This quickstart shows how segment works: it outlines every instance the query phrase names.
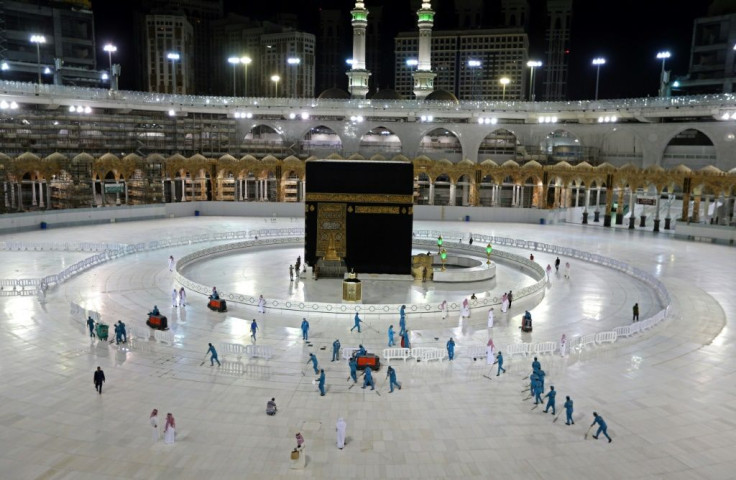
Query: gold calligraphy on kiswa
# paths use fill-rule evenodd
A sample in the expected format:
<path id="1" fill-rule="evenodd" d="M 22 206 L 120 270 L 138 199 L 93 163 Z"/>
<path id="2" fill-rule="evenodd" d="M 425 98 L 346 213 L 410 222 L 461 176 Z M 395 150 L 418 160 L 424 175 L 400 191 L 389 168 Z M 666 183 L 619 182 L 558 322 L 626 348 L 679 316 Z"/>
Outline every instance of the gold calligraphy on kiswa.
<path id="1" fill-rule="evenodd" d="M 323 257 L 326 255 L 332 241 L 337 256 L 344 258 L 346 255 L 346 204 L 334 203 L 317 203 L 317 241 L 315 255 Z"/>
<path id="2" fill-rule="evenodd" d="M 355 214 L 400 214 L 400 207 L 396 206 L 355 206 Z"/>

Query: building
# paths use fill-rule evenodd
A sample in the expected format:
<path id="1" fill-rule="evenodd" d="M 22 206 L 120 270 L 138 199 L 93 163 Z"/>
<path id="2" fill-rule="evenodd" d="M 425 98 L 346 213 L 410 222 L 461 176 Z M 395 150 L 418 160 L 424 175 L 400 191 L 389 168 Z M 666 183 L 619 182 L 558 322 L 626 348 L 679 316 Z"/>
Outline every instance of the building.
<path id="1" fill-rule="evenodd" d="M 3 78 L 25 81 L 38 81 L 38 75 L 40 70 L 42 83 L 49 83 L 88 86 L 102 86 L 103 82 L 101 72 L 97 70 L 94 18 L 90 2 L 82 0 L 69 1 L 38 1 L 34 2 L 8 1 L 0 2 L 0 58 L 3 62 Z M 29 40 L 31 34 L 42 35 L 45 43 L 39 43 L 38 48 Z"/>
<path id="2" fill-rule="evenodd" d="M 260 84 L 260 93 L 265 96 L 274 96 L 304 98 L 314 97 L 315 67 L 315 35 L 291 30 L 280 33 L 264 34 L 260 36 L 260 51 L 257 61 L 258 76 L 256 82 Z"/>
<path id="3" fill-rule="evenodd" d="M 446 90 L 455 94 L 459 99 L 474 100 L 501 100 L 504 96 L 504 88 L 498 81 L 503 77 L 507 77 L 511 80 L 505 89 L 505 99 L 522 99 L 526 86 L 525 66 L 528 56 L 528 35 L 520 28 L 506 29 L 465 30 L 451 31 L 436 31 L 432 33 L 431 62 L 432 66 L 437 75 L 435 79 L 435 90 Z M 406 98 L 410 98 L 412 83 L 411 76 L 414 68 L 405 62 L 409 59 L 416 58 L 418 45 L 418 35 L 414 32 L 402 32 L 395 38 L 395 90 Z M 471 60 L 481 62 L 468 64 Z"/>
<path id="4" fill-rule="evenodd" d="M 201 94 L 213 94 L 215 87 L 212 82 L 211 70 L 213 61 L 212 54 L 212 48 L 213 36 L 211 26 L 212 22 L 222 18 L 224 14 L 223 0 L 147 0 L 142 3 L 149 14 L 175 14 L 182 15 L 186 18 L 192 29 L 191 52 L 191 60 L 187 68 L 192 69 L 193 79 L 189 91 Z"/>
<path id="5" fill-rule="evenodd" d="M 544 83 L 543 96 L 546 101 L 566 100 L 568 79 L 568 57 L 570 45 L 570 38 L 572 15 L 572 0 L 547 0 L 547 25 L 545 33 L 546 47 L 546 57 L 544 73 Z"/>
<path id="6" fill-rule="evenodd" d="M 194 71 L 192 67 L 194 55 L 193 45 L 194 29 L 185 17 L 181 15 L 160 15 L 145 15 L 144 37 L 145 53 L 144 58 L 146 67 L 143 71 L 146 78 L 146 89 L 151 92 L 187 94 L 192 94 L 194 90 Z"/>
<path id="7" fill-rule="evenodd" d="M 351 67 L 346 64 L 346 60 L 350 59 L 351 53 L 349 40 L 352 36 L 347 17 L 342 10 L 334 9 L 322 9 L 319 13 L 319 33 L 317 37 L 317 47 L 316 52 L 317 64 L 316 91 L 320 92 L 330 88 L 339 88 L 347 91 L 347 79 L 344 72 Z"/>
<path id="8" fill-rule="evenodd" d="M 504 21 L 504 26 L 509 27 L 519 27 L 527 29 L 529 24 L 529 4 L 528 0 L 502 0 L 501 11 Z"/>
<path id="9" fill-rule="evenodd" d="M 677 83 L 671 82 L 668 89 L 679 94 L 733 93 L 736 80 L 736 51 L 733 47 L 736 43 L 736 13 L 699 18 L 694 21 L 689 69 L 687 76 L 677 79 Z"/>

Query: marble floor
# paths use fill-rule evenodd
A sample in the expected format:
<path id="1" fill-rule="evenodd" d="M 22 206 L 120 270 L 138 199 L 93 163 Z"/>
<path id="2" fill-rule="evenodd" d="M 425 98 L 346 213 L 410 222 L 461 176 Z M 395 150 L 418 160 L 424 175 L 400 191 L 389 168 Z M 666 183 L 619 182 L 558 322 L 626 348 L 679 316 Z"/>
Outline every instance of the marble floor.
<path id="1" fill-rule="evenodd" d="M 298 328 L 302 315 L 273 312 L 263 315 L 235 303 L 226 314 L 208 311 L 203 297 L 190 294 L 188 307 L 171 309 L 169 293 L 174 285 L 166 261 L 209 246 L 201 244 L 132 255 L 93 268 L 49 291 L 44 303 L 33 297 L 1 297 L 0 342 L 4 353 L 0 373 L 0 479 L 88 479 L 455 478 L 571 479 L 602 478 L 732 479 L 736 465 L 731 449 L 736 440 L 736 403 L 734 331 L 736 312 L 732 278 L 736 265 L 734 248 L 675 240 L 668 235 L 577 225 L 546 226 L 447 222 L 416 222 L 415 228 L 509 236 L 571 247 L 623 260 L 656 276 L 666 285 L 673 298 L 672 317 L 643 335 L 568 356 L 540 357 L 548 385 L 556 386 L 558 412 L 567 394 L 575 401 L 574 427 L 525 401 L 529 358 L 506 358 L 507 373 L 497 377 L 484 362 L 460 355 L 454 362 L 393 362 L 403 389 L 389 394 L 383 367 L 376 375 L 377 391 L 349 388 L 345 362 L 330 362 L 331 343 L 338 337 L 344 346 L 362 343 L 375 352 L 383 348 L 388 320 L 368 319 L 362 334 L 350 333 L 351 318 L 309 316 L 311 346 L 303 342 Z M 485 312 L 474 312 L 470 319 L 407 316 L 414 346 L 442 346 L 451 335 L 460 347 L 485 344 L 490 332 L 497 347 L 520 340 L 537 342 L 629 324 L 633 302 L 640 303 L 642 319 L 659 308 L 655 297 L 642 283 L 602 267 L 574 262 L 571 280 L 553 275 L 544 296 L 515 302 L 507 316 L 497 313 L 493 333 L 486 329 Z M 134 222 L 4 235 L 0 240 L 130 242 L 263 227 L 262 219 L 198 217 L 151 222 Z M 99 312 L 109 324 L 121 318 L 130 326 L 144 326 L 145 314 L 155 303 L 170 317 L 175 346 L 140 341 L 120 347 L 90 339 L 69 313 L 70 301 Z M 253 255 L 247 267 L 230 268 L 225 261 L 209 260 L 196 266 L 202 278 L 286 296 L 292 294 L 286 265 L 296 255 L 288 249 Z M 29 278 L 58 271 L 86 255 L 60 252 L 1 252 L 2 278 Z M 221 366 L 202 365 L 208 342 L 250 343 L 247 326 L 254 317 L 260 325 L 258 343 L 272 346 L 274 358 L 255 360 L 220 354 Z M 177 439 L 173 446 L 153 442 L 147 417 L 153 407 L 176 415 Z M 595 410 L 606 420 L 614 443 L 584 438 Z M 313 351 L 327 374 L 327 395 L 321 398 L 315 390 L 313 370 L 304 363 Z M 292 471 L 289 456 L 298 430 L 306 438 L 306 469 Z M 390 292 L 394 295 L 432 300 L 452 294 L 429 285 L 426 292 Z M 531 309 L 536 322 L 533 334 L 523 338 L 517 326 L 524 309 Z M 347 445 L 342 451 L 335 447 L 335 422 L 339 416 L 347 421 Z M 99 364 L 107 374 L 102 396 L 95 393 L 91 374 Z M 493 289 L 507 290 L 524 280 L 500 272 Z M 272 417 L 265 415 L 265 402 L 275 396 L 280 412 Z M 536 260 L 545 266 L 555 258 L 535 252 Z"/>

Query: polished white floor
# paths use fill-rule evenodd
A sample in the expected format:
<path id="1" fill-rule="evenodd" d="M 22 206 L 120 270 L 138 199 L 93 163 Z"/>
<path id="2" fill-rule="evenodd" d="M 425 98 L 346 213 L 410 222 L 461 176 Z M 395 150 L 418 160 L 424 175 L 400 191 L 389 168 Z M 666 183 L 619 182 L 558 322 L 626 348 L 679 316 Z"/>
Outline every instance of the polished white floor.
<path id="1" fill-rule="evenodd" d="M 509 236 L 573 247 L 621 259 L 661 278 L 674 300 L 672 317 L 646 335 L 564 358 L 541 358 L 548 380 L 558 391 L 558 410 L 567 394 L 575 400 L 575 426 L 568 426 L 524 400 L 528 359 L 507 358 L 508 374 L 488 379 L 486 363 L 461 356 L 454 362 L 395 364 L 402 390 L 389 394 L 383 368 L 376 375 L 379 393 L 348 387 L 346 364 L 329 362 L 332 341 L 338 337 L 344 346 L 362 343 L 372 350 L 383 348 L 388 320 L 368 320 L 362 334 L 350 333 L 351 318 L 310 316 L 312 347 L 301 342 L 300 315 L 265 314 L 233 304 L 227 314 L 207 311 L 204 298 L 190 295 L 187 309 L 170 309 L 171 276 L 166 260 L 208 246 L 198 245 L 132 256 L 97 267 L 50 291 L 44 304 L 33 298 L 2 298 L 0 386 L 0 477 L 11 479 L 368 478 L 658 478 L 693 479 L 734 478 L 736 459 L 730 452 L 736 440 L 733 329 L 736 313 L 733 291 L 736 251 L 730 247 L 685 242 L 649 232 L 604 229 L 600 227 L 417 222 L 416 229 L 436 228 Z M 655 298 L 643 286 L 615 271 L 574 262 L 572 279 L 553 277 L 544 297 L 515 302 L 508 316 L 499 315 L 492 335 L 498 348 L 516 340 L 541 341 L 602 330 L 630 322 L 632 303 L 640 302 L 643 317 L 657 309 Z M 264 225 L 260 219 L 194 218 L 41 231 L 5 236 L 2 240 L 131 242 L 217 231 L 236 231 Z M 129 325 L 143 326 L 145 312 L 155 303 L 170 317 L 175 347 L 145 341 L 121 348 L 90 340 L 68 312 L 70 301 L 101 312 L 109 324 L 121 318 Z M 248 266 L 261 271 L 244 282 L 255 291 L 290 291 L 287 262 L 295 255 L 287 249 L 282 253 L 266 252 L 233 269 L 217 261 L 199 272 L 226 282 L 241 281 Z M 407 317 L 414 345 L 442 346 L 451 335 L 460 347 L 486 343 L 485 313 L 477 312 L 468 320 Z M 67 253 L 3 252 L 3 278 L 27 278 L 59 270 L 80 257 Z M 269 362 L 221 355 L 222 367 L 200 366 L 208 343 L 248 343 L 248 324 L 253 317 L 260 323 L 259 343 L 272 345 L 275 355 Z M 175 446 L 153 443 L 147 417 L 153 407 L 176 415 L 178 435 Z M 613 444 L 583 438 L 595 410 L 607 420 Z M 311 369 L 305 365 L 308 353 L 315 351 L 327 375 L 327 396 L 316 394 Z M 307 465 L 304 471 L 291 470 L 289 456 L 297 430 L 306 438 Z M 519 315 L 528 307 L 535 316 L 535 332 L 523 338 L 517 329 Z M 339 416 L 346 418 L 348 443 L 342 452 L 335 447 L 335 422 Z M 108 377 L 101 396 L 94 391 L 91 373 L 100 364 Z M 265 402 L 275 396 L 280 412 L 274 417 L 265 416 Z M 496 288 L 511 289 L 520 281 L 498 278 Z M 555 259 L 535 253 L 536 260 L 545 266 Z M 273 273 L 264 264 L 285 264 Z"/>

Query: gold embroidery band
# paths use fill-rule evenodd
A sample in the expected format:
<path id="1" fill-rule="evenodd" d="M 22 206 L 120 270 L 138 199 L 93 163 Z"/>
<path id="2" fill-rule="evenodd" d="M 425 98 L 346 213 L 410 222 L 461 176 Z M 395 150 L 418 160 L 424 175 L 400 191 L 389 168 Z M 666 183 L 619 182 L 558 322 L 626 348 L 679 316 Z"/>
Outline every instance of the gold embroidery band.
<path id="1" fill-rule="evenodd" d="M 360 203 L 393 204 L 413 204 L 413 195 L 383 194 L 366 194 L 344 193 L 318 193 L 312 192 L 306 194 L 305 202 L 337 202 Z"/>
<path id="2" fill-rule="evenodd" d="M 400 214 L 400 207 L 394 206 L 355 206 L 355 214 Z"/>

